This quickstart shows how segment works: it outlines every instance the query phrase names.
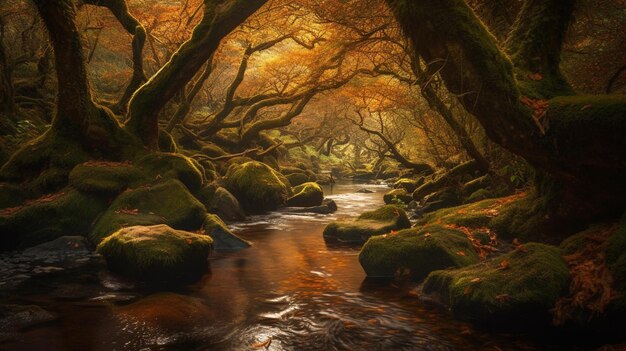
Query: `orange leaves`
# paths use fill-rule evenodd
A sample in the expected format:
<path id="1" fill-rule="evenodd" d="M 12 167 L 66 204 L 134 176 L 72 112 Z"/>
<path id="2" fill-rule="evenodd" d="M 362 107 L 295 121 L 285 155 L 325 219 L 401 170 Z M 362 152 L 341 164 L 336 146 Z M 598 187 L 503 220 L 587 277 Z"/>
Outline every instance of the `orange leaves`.
<path id="1" fill-rule="evenodd" d="M 504 270 L 508 269 L 510 264 L 508 260 L 504 259 L 500 262 L 500 268 L 498 269 L 503 270 Z"/>
<path id="2" fill-rule="evenodd" d="M 512 243 L 515 247 L 515 250 L 526 253 L 527 252 L 528 252 L 527 248 L 516 238 L 512 241 Z"/>
<path id="3" fill-rule="evenodd" d="M 477 283 L 482 281 L 483 280 L 479 277 L 475 278 L 469 281 L 472 283 Z"/>
<path id="4" fill-rule="evenodd" d="M 134 215 L 138 215 L 139 213 L 139 209 L 135 208 L 136 209 L 120 209 L 115 211 L 115 213 L 121 214 Z"/>
<path id="5" fill-rule="evenodd" d="M 449 224 L 445 227 L 458 230 L 463 232 L 466 236 L 478 254 L 481 260 L 483 260 L 491 253 L 497 251 L 496 244 L 496 236 L 487 228 L 479 228 L 470 230 L 470 228 L 464 226 L 460 226 L 455 224 Z M 489 244 L 483 244 L 480 240 L 475 237 L 473 232 L 484 232 L 489 236 L 490 240 Z M 460 253 L 458 251 L 456 255 L 465 256 L 464 252 Z"/>
<path id="6" fill-rule="evenodd" d="M 534 111 L 532 116 L 534 121 L 541 133 L 541 135 L 545 135 L 545 133 L 549 127 L 547 119 L 545 117 L 549 104 L 548 100 L 537 99 L 537 100 L 530 98 L 526 96 L 520 96 L 520 102 L 525 105 L 529 107 Z"/>
<path id="7" fill-rule="evenodd" d="M 510 301 L 510 296 L 507 294 L 502 294 L 495 296 L 495 299 L 500 302 L 504 303 Z"/>
<path id="8" fill-rule="evenodd" d="M 455 253 L 458 255 L 461 256 L 466 256 L 466 253 L 462 251 L 459 251 Z"/>
<path id="9" fill-rule="evenodd" d="M 588 104 L 586 105 L 585 105 L 579 110 L 582 111 L 586 110 L 592 107 L 594 105 Z"/>
<path id="10" fill-rule="evenodd" d="M 544 78 L 543 77 L 540 73 L 530 73 L 529 75 L 528 73 L 528 78 L 534 81 L 540 81 Z"/>

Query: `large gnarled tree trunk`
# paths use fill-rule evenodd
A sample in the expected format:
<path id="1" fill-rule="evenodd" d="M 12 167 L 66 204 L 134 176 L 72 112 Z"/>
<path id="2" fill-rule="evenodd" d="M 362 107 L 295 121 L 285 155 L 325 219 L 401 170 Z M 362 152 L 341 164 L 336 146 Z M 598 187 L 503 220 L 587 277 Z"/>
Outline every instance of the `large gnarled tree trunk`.
<path id="1" fill-rule="evenodd" d="M 574 8 L 574 0 L 528 0 L 524 7 L 508 42 L 512 60 L 499 47 L 493 37 L 463 0 L 387 0 L 415 48 L 415 52 L 441 74 L 448 90 L 457 95 L 466 109 L 477 118 L 492 140 L 524 158 L 554 185 L 558 185 L 562 198 L 577 199 L 580 211 L 604 213 L 623 210 L 626 199 L 626 137 L 626 100 L 619 96 L 575 96 L 558 69 L 561 45 Z M 559 205 L 572 205 L 561 200 Z M 555 186 L 541 188 L 552 191 Z"/>

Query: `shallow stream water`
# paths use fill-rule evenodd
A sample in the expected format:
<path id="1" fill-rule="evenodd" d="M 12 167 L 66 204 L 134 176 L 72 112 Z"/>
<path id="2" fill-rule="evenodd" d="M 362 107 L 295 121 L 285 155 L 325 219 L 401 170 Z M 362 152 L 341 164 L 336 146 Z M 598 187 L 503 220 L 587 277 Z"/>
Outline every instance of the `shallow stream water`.
<path id="1" fill-rule="evenodd" d="M 457 321 L 445 311 L 418 298 L 415 284 L 367 281 L 358 261 L 359 247 L 327 246 L 321 235 L 325 225 L 333 220 L 349 218 L 382 205 L 382 196 L 389 188 L 383 185 L 339 184 L 325 190 L 326 195 L 336 201 L 339 210 L 332 215 L 298 214 L 279 212 L 251 217 L 246 221 L 231 226 L 234 232 L 253 243 L 253 247 L 237 252 L 215 253 L 210 261 L 211 272 L 193 287 L 175 293 L 202 303 L 208 307 L 201 312 L 189 311 L 173 305 L 168 306 L 184 315 L 177 315 L 168 323 L 153 323 L 148 316 L 118 313 L 124 304 L 106 302 L 109 295 L 140 299 L 151 292 L 126 289 L 123 284 L 100 282 L 101 286 L 82 287 L 100 294 L 101 299 L 56 299 L 48 294 L 35 294 L 18 297 L 23 301 L 41 306 L 59 316 L 57 321 L 22 332 L 13 340 L 0 344 L 0 349 L 31 350 L 326 350 L 528 350 L 538 348 L 522 336 L 487 333 L 473 329 L 470 325 Z M 373 193 L 356 193 L 359 188 L 371 189 Z M 150 311 L 165 307 L 157 304 Z"/>

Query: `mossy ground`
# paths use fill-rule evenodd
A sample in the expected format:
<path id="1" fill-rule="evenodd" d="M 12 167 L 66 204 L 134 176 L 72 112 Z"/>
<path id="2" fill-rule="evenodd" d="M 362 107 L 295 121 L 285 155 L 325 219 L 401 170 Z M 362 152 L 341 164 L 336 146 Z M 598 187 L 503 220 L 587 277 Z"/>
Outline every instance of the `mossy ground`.
<path id="1" fill-rule="evenodd" d="M 188 282 L 199 277 L 208 268 L 207 260 L 214 241 L 208 236 L 173 229 L 165 225 L 156 225 L 154 226 L 136 226 L 123 228 L 103 240 L 97 247 L 97 251 L 104 256 L 111 271 L 127 276 L 154 284 L 167 284 L 175 282 Z"/>
<path id="2" fill-rule="evenodd" d="M 288 197 L 292 195 L 291 187 L 288 180 L 282 175 L 267 165 L 257 161 L 250 161 L 237 165 L 236 163 L 230 167 L 225 178 L 225 184 L 227 189 L 236 197 L 247 212 L 256 213 L 274 210 L 285 203 Z"/>
<path id="3" fill-rule="evenodd" d="M 509 253 L 465 268 L 435 271 L 428 276 L 424 284 L 424 293 L 435 295 L 443 303 L 449 306 L 453 312 L 459 316 L 495 327 L 506 325 L 530 326 L 538 322 L 549 324 L 551 320 L 550 312 L 559 298 L 567 292 L 570 282 L 570 272 L 558 248 L 544 244 L 528 243 Z"/>
<path id="4" fill-rule="evenodd" d="M 451 267 L 462 267 L 479 262 L 479 257 L 467 237 L 460 231 L 434 225 L 428 227 L 407 229 L 382 235 L 370 237 L 363 247 L 359 255 L 359 261 L 369 277 L 392 277 L 399 274 L 406 275 L 418 280 L 423 279 L 430 271 Z"/>
<path id="5" fill-rule="evenodd" d="M 307 182 L 293 188 L 294 195 L 287 200 L 287 205 L 295 207 L 307 207 L 318 206 L 322 204 L 324 196 L 322 188 L 318 184 L 314 182 Z"/>
<path id="6" fill-rule="evenodd" d="M 404 210 L 398 206 L 392 205 L 385 205 L 379 209 L 361 214 L 356 220 L 349 222 L 338 222 L 327 225 L 323 233 L 325 240 L 333 242 L 334 241 L 348 243 L 363 243 L 370 237 L 374 235 L 379 235 L 403 229 L 410 228 L 411 224 Z"/>
<path id="7" fill-rule="evenodd" d="M 200 228 L 205 218 L 206 209 L 187 189 L 180 181 L 172 179 L 165 182 L 126 191 L 118 196 L 111 204 L 104 214 L 98 220 L 89 236 L 90 240 L 95 243 L 99 243 L 104 238 L 123 227 L 139 225 L 145 225 L 166 224 L 175 229 L 196 230 Z"/>

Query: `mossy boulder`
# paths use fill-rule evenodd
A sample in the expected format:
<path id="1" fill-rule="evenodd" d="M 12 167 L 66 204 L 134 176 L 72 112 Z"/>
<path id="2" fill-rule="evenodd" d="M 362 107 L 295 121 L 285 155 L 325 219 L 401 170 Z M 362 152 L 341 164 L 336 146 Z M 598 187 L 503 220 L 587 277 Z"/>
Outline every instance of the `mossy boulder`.
<path id="1" fill-rule="evenodd" d="M 385 204 L 400 204 L 398 203 L 407 204 L 414 200 L 413 199 L 412 195 L 407 192 L 404 188 L 395 189 L 390 191 L 383 196 L 383 201 L 384 199 Z"/>
<path id="2" fill-rule="evenodd" d="M 229 192 L 223 187 L 216 188 L 216 190 L 212 198 L 207 207 L 208 212 L 218 214 L 222 218 L 229 221 L 245 220 L 245 213 L 238 200 Z"/>
<path id="3" fill-rule="evenodd" d="M 347 222 L 337 222 L 327 225 L 323 233 L 324 239 L 330 242 L 357 243 L 363 243 L 372 236 L 384 234 L 403 229 L 410 228 L 411 224 L 404 210 L 398 206 L 392 205 L 385 205 L 379 209 L 361 214 L 357 219 Z"/>
<path id="4" fill-rule="evenodd" d="M 294 187 L 300 185 L 309 181 L 309 177 L 307 174 L 303 173 L 292 173 L 285 176 L 288 180 L 292 187 Z"/>
<path id="5" fill-rule="evenodd" d="M 324 197 L 322 188 L 318 184 L 314 182 L 307 182 L 293 188 L 294 195 L 287 200 L 287 205 L 294 207 L 309 207 L 318 206 L 322 205 L 323 199 Z"/>
<path id="6" fill-rule="evenodd" d="M 442 302 L 448 305 L 455 314 L 466 319 L 496 327 L 508 325 L 522 326 L 537 325 L 533 323 L 549 323 L 551 319 L 550 311 L 560 297 L 568 291 L 571 277 L 567 264 L 563 259 L 559 248 L 539 243 L 528 243 L 509 253 L 465 268 L 435 271 L 430 274 L 425 281 L 423 289 L 424 293 L 434 295 Z"/>
<path id="7" fill-rule="evenodd" d="M 305 173 L 305 170 L 302 168 L 291 166 L 280 166 L 280 172 L 285 175 L 288 175 L 298 173 Z"/>
<path id="8" fill-rule="evenodd" d="M 6 208 L 0 212 L 0 250 L 8 250 L 32 246 L 55 239 L 62 236 L 71 235 L 86 235 L 97 216 L 106 209 L 106 202 L 101 198 L 82 193 L 72 188 L 65 188 L 59 192 L 43 196 L 37 199 L 28 201 L 17 207 Z"/>
<path id="9" fill-rule="evenodd" d="M 214 214 L 207 214 L 203 225 L 203 229 L 206 234 L 210 235 L 214 242 L 214 248 L 217 250 L 238 250 L 252 246 L 251 243 L 237 236 L 230 231 L 225 223 L 220 218 L 220 217 Z"/>
<path id="10" fill-rule="evenodd" d="M 402 189 L 406 190 L 407 193 L 412 193 L 420 186 L 424 183 L 424 178 L 420 178 L 415 180 L 414 179 L 406 178 L 399 178 L 394 184 L 394 188 L 397 189 Z"/>
<path id="11" fill-rule="evenodd" d="M 97 252 L 103 255 L 110 270 L 116 273 L 153 284 L 162 285 L 174 283 L 187 283 L 199 278 L 208 268 L 207 260 L 214 241 L 209 236 L 173 229 L 165 224 L 151 226 L 135 226 L 123 228 L 103 240 L 97 247 Z"/>
<path id="12" fill-rule="evenodd" d="M 89 161 L 85 163 L 77 165 L 69 174 L 69 184 L 73 187 L 83 192 L 103 194 L 117 194 L 130 187 L 146 181 L 146 177 L 141 170 L 128 163 L 102 162 Z"/>
<path id="13" fill-rule="evenodd" d="M 359 255 L 359 260 L 368 277 L 392 277 L 399 274 L 408 275 L 414 279 L 420 280 L 426 277 L 430 272 L 451 267 L 464 267 L 479 262 L 479 257 L 471 243 L 463 232 L 440 226 L 427 226 L 429 227 L 405 229 L 398 232 L 371 237 L 364 245 Z"/>
<path id="14" fill-rule="evenodd" d="M 140 168 L 148 175 L 150 179 L 156 180 L 165 179 L 177 179 L 183 183 L 190 191 L 194 192 L 199 190 L 205 182 L 205 177 L 203 171 L 203 167 L 196 161 L 184 155 L 175 153 L 151 153 L 136 160 L 135 165 Z"/>
<path id="15" fill-rule="evenodd" d="M 260 213 L 276 209 L 280 206 L 285 204 L 287 199 L 292 195 L 291 188 L 288 181 L 284 176 L 265 164 L 257 161 L 250 161 L 239 165 L 235 164 L 230 167 L 225 178 L 226 189 L 232 193 L 239 201 L 246 211 L 252 213 Z"/>
<path id="16" fill-rule="evenodd" d="M 106 237 L 124 227 L 142 225 L 166 224 L 175 229 L 190 230 L 196 230 L 201 227 L 205 219 L 206 209 L 187 189 L 180 181 L 172 179 L 161 183 L 125 191 L 116 198 L 95 225 L 89 237 L 92 242 L 98 243 Z"/>

